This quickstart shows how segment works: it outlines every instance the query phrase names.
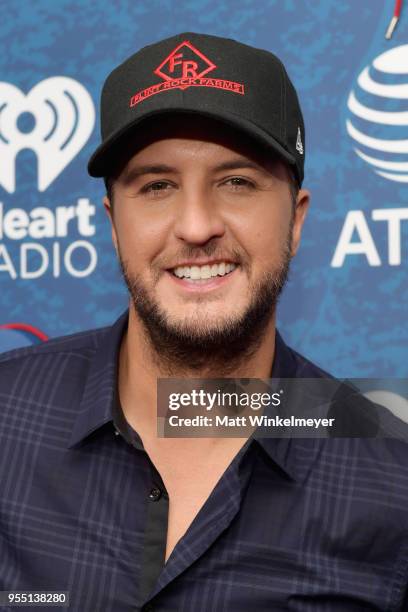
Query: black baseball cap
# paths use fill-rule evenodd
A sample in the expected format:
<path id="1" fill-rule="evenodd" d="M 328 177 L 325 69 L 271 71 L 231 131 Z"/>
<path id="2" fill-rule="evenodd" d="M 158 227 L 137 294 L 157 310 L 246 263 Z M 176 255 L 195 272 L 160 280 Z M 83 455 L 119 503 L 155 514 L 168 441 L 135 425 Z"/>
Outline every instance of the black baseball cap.
<path id="1" fill-rule="evenodd" d="M 159 115 L 184 114 L 212 118 L 242 132 L 263 147 L 271 150 L 292 167 L 300 187 L 304 176 L 305 138 L 303 117 L 295 89 L 281 61 L 271 52 L 253 47 L 234 40 L 205 34 L 186 32 L 144 47 L 112 71 L 105 81 L 101 96 L 101 130 L 102 142 L 90 158 L 88 165 L 88 173 L 94 177 L 110 177 L 122 143 L 130 136 L 137 142 L 138 131 L 148 120 L 153 121 Z"/>

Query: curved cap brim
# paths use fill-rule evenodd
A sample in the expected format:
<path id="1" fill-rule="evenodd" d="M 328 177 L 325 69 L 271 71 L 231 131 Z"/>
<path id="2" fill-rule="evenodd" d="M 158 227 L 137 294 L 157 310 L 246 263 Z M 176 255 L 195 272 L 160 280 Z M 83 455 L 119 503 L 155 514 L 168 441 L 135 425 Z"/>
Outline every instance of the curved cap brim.
<path id="1" fill-rule="evenodd" d="M 264 148 L 270 149 L 285 161 L 294 166 L 296 172 L 296 161 L 293 155 L 286 150 L 276 139 L 252 122 L 237 116 L 230 112 L 203 110 L 178 108 L 156 110 L 139 117 L 114 133 L 99 146 L 88 161 L 88 173 L 93 177 L 98 178 L 111 176 L 115 167 L 115 160 L 121 145 L 129 135 L 134 134 L 137 141 L 137 130 L 148 119 L 154 119 L 155 116 L 172 114 L 195 115 L 211 118 L 226 125 L 242 132 Z"/>

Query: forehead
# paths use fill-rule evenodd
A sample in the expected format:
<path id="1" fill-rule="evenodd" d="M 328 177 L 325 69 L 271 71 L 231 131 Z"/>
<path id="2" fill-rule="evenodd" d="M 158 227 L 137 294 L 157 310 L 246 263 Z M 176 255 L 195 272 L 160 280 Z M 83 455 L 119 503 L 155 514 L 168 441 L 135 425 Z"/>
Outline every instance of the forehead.
<path id="1" fill-rule="evenodd" d="M 149 153 L 153 155 L 160 153 L 172 155 L 180 151 L 181 157 L 184 150 L 188 153 L 200 151 L 202 159 L 215 154 L 225 157 L 231 155 L 247 158 L 265 169 L 270 170 L 279 166 L 287 166 L 272 151 L 266 149 L 242 132 L 224 123 L 198 115 L 178 115 L 169 114 L 145 121 L 142 128 L 136 129 L 123 140 L 116 156 L 116 167 L 112 169 L 112 176 L 116 178 L 128 167 Z"/>

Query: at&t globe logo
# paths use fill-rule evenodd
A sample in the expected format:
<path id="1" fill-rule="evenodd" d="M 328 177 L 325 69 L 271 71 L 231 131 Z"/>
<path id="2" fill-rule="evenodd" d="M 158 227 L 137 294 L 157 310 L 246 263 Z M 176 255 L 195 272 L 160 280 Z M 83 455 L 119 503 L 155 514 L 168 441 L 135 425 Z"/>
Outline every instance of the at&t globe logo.
<path id="1" fill-rule="evenodd" d="M 355 143 L 354 149 L 357 155 L 371 166 L 377 174 L 386 179 L 402 183 L 408 183 L 408 45 L 402 45 L 385 52 L 374 59 L 371 65 L 366 67 L 359 75 L 356 86 L 351 92 L 348 99 L 348 108 L 351 114 L 346 123 L 348 133 Z"/>

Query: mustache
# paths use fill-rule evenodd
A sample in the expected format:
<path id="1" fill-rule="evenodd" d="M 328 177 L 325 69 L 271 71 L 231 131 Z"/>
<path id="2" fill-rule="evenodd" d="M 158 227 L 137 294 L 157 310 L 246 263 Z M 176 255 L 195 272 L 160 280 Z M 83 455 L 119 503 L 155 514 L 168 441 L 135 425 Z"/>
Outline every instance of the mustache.
<path id="1" fill-rule="evenodd" d="M 160 267 L 167 269 L 177 265 L 175 262 L 202 260 L 208 258 L 216 259 L 221 261 L 225 260 L 232 261 L 242 266 L 246 260 L 239 251 L 235 249 L 221 250 L 217 244 L 213 243 L 209 243 L 206 245 L 198 247 L 188 246 L 176 254 L 172 257 L 166 257 L 166 261 L 160 262 Z"/>

